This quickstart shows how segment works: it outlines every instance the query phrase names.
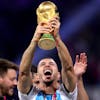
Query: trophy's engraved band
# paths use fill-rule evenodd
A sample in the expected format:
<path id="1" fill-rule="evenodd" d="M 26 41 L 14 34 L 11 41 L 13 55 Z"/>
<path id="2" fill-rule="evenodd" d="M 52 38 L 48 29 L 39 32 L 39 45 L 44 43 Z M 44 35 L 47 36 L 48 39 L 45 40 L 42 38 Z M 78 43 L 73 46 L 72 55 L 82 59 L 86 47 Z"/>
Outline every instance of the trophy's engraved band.
<path id="1" fill-rule="evenodd" d="M 55 42 L 55 40 L 54 40 L 52 35 L 50 34 L 44 34 L 40 40 L 39 40 L 38 44 L 40 48 L 46 50 L 50 50 L 56 47 L 54 46 L 56 45 Z"/>

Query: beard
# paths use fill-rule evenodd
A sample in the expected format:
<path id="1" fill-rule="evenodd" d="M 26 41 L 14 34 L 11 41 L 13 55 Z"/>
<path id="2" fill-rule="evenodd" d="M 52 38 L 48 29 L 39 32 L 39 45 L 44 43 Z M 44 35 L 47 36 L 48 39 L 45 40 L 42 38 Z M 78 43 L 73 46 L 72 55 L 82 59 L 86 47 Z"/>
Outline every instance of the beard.
<path id="1" fill-rule="evenodd" d="M 2 85 L 1 92 L 2 90 L 2 95 L 5 95 L 3 96 L 7 95 L 12 96 L 14 92 L 14 89 L 9 87 L 10 88 L 6 87 L 3 87 Z"/>
<path id="2" fill-rule="evenodd" d="M 44 83 L 47 87 L 50 86 L 53 82 L 53 80 L 49 80 L 51 81 L 43 81 Z"/>

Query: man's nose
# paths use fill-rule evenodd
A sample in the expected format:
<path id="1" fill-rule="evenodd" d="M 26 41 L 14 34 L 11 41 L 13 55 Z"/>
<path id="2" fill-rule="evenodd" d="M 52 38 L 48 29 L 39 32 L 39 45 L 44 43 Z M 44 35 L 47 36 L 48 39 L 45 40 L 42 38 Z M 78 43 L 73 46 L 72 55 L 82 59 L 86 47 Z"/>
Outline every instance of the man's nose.
<path id="1" fill-rule="evenodd" d="M 46 67 L 50 67 L 50 64 L 46 63 L 45 67 L 46 65 Z"/>
<path id="2" fill-rule="evenodd" d="M 17 85 L 18 83 L 18 81 L 16 80 L 14 80 L 14 85 Z"/>

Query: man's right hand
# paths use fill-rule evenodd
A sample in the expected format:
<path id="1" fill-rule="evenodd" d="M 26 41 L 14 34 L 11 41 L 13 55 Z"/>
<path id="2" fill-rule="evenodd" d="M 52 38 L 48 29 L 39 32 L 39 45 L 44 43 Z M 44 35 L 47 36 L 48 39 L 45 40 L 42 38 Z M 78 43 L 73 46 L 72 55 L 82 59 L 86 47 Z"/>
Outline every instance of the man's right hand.
<path id="1" fill-rule="evenodd" d="M 50 25 L 47 23 L 42 22 L 38 24 L 35 32 L 33 37 L 32 41 L 37 41 L 38 42 L 41 37 L 43 33 L 47 33 L 45 34 L 51 33 L 52 29 Z"/>

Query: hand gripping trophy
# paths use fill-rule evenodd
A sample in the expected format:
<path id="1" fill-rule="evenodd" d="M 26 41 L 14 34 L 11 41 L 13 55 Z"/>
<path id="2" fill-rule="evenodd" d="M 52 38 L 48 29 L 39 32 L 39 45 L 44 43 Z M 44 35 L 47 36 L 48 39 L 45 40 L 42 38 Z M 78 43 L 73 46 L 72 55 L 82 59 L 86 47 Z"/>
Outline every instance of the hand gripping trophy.
<path id="1" fill-rule="evenodd" d="M 36 11 L 37 17 L 37 21 L 38 23 L 43 22 L 47 22 L 52 18 L 55 16 L 59 16 L 59 14 L 58 14 L 56 5 L 50 1 L 44 1 L 46 2 L 42 2 L 39 6 Z M 54 48 L 55 48 L 55 41 L 53 37 L 50 33 L 46 34 L 48 33 L 43 33 L 43 34 L 38 43 L 38 45 L 41 49 L 46 50 L 50 50 Z"/>

